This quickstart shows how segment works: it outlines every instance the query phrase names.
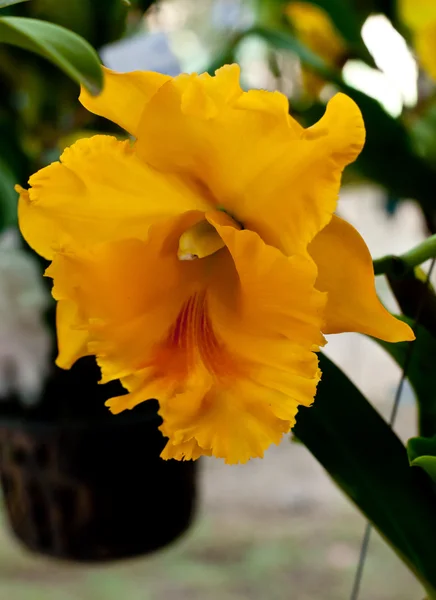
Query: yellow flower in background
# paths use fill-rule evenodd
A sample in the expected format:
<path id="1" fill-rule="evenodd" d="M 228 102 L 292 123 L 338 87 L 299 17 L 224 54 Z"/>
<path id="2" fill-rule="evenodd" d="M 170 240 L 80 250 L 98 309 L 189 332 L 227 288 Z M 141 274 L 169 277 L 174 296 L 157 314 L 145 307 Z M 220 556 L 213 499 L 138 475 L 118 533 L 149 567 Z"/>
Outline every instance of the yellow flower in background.
<path id="1" fill-rule="evenodd" d="M 306 2 L 291 2 L 286 5 L 285 12 L 296 34 L 302 43 L 323 59 L 327 66 L 334 68 L 341 68 L 347 56 L 346 45 L 327 12 L 319 6 Z M 325 84 L 324 80 L 314 73 L 303 68 L 303 82 L 306 92 L 312 96 L 317 96 Z"/>
<path id="2" fill-rule="evenodd" d="M 424 70 L 434 79 L 436 79 L 436 4 L 435 0 L 398 0 L 398 11 L 400 18 L 405 25 L 409 28 L 413 35 L 413 40 L 418 58 Z"/>
<path id="3" fill-rule="evenodd" d="M 137 139 L 133 144 L 103 135 L 78 141 L 63 153 L 61 159 L 31 176 L 28 191 L 20 188 L 19 217 L 22 234 L 34 249 L 52 262 L 46 274 L 54 279 L 60 366 L 67 369 L 82 355 L 95 354 L 105 382 L 119 378 L 128 393 L 107 402 L 113 413 L 129 409 L 150 398 L 159 399 L 163 433 L 169 438 L 162 458 L 192 459 L 211 454 L 233 464 L 259 456 L 293 426 L 299 405 L 311 405 L 320 376 L 316 352 L 325 342 L 323 334 L 355 330 L 390 341 L 413 340 L 412 330 L 387 312 L 376 297 L 370 252 L 356 230 L 334 215 L 342 171 L 361 151 L 365 135 L 361 112 L 351 99 L 340 93 L 331 100 L 321 121 L 305 130 L 288 113 L 287 98 L 278 92 L 241 91 L 237 64 L 220 68 L 215 75 L 181 75 L 175 78 L 147 72 L 120 74 L 105 70 L 105 89 L 97 98 L 82 91 L 80 99 L 86 109 L 115 121 Z"/>

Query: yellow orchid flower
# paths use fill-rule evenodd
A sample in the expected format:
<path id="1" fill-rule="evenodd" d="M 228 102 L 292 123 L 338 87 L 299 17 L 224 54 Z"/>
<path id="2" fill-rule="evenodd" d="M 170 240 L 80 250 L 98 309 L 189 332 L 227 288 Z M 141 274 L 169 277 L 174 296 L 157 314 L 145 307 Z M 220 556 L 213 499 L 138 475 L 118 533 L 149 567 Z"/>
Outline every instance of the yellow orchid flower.
<path id="1" fill-rule="evenodd" d="M 413 35 L 416 52 L 419 60 L 424 70 L 434 79 L 436 79 L 436 2 L 433 0 L 398 0 L 398 13 L 403 23 L 409 28 Z"/>
<path id="2" fill-rule="evenodd" d="M 331 100 L 321 121 L 305 130 L 288 113 L 287 98 L 278 92 L 241 91 L 237 64 L 220 68 L 215 76 L 191 74 L 173 78 L 150 72 L 119 74 L 105 69 L 105 91 L 94 98 L 83 90 L 79 99 L 88 110 L 117 122 L 137 139 L 133 144 L 102 135 L 80 140 L 64 152 L 61 159 L 31 176 L 29 191 L 20 188 L 19 219 L 23 236 L 38 253 L 52 261 L 46 274 L 54 279 L 59 349 L 58 365 L 68 369 L 81 355 L 96 354 L 104 382 L 118 378 L 129 392 L 106 403 L 115 414 L 150 398 L 159 399 L 163 433 L 169 438 L 162 458 L 192 459 L 211 454 L 233 464 L 264 455 L 264 450 L 292 428 L 299 405 L 311 405 L 320 376 L 316 352 L 325 342 L 323 334 L 355 330 L 390 341 L 413 340 L 412 330 L 387 312 L 376 297 L 371 257 L 358 231 L 334 215 L 342 169 L 360 153 L 365 135 L 361 112 L 351 99 L 340 93 Z"/>
<path id="3" fill-rule="evenodd" d="M 341 68 L 347 56 L 346 45 L 327 12 L 319 6 L 306 2 L 291 2 L 285 6 L 285 13 L 299 39 L 316 54 L 322 58 L 330 68 Z M 310 96 L 317 96 L 324 86 L 325 82 L 322 78 L 307 69 L 302 70 L 304 88 Z"/>

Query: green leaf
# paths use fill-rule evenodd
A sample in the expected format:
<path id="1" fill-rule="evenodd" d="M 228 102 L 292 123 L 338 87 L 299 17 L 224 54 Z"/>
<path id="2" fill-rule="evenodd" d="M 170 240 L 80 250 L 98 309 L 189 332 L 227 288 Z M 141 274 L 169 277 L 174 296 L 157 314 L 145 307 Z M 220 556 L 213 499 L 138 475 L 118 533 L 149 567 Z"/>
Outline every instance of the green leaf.
<path id="1" fill-rule="evenodd" d="M 29 0 L 0 0 L 0 9 L 16 4 L 24 2 Z"/>
<path id="2" fill-rule="evenodd" d="M 0 42 L 11 44 L 38 54 L 51 61 L 77 82 L 84 85 L 91 93 L 97 93 L 102 89 L 103 77 L 101 66 L 97 53 L 83 38 L 63 27 L 48 22 L 22 17 L 1 17 L 0 22 Z"/>
<path id="3" fill-rule="evenodd" d="M 410 469 L 406 448 L 384 420 L 348 378 L 326 356 L 320 356 L 320 365 L 323 375 L 313 408 L 300 408 L 294 430 L 296 435 L 307 447 L 328 472 L 335 482 L 361 510 L 420 580 L 431 598 L 436 598 L 436 544 L 436 500 L 431 483 L 419 470 Z"/>
<path id="4" fill-rule="evenodd" d="M 425 470 L 434 482 L 436 482 L 436 435 L 431 438 L 418 437 L 409 439 L 407 448 L 411 466 L 418 466 Z"/>
<path id="5" fill-rule="evenodd" d="M 16 224 L 17 218 L 17 204 L 18 196 L 14 189 L 17 180 L 13 173 L 4 161 L 0 157 L 0 232 L 8 226 Z"/>
<path id="6" fill-rule="evenodd" d="M 433 436 L 436 432 L 436 396 L 434 390 L 434 381 L 435 367 L 434 358 L 436 354 L 436 339 L 425 327 L 418 325 L 415 329 L 416 337 L 407 370 L 407 377 L 415 393 L 418 405 L 419 433 L 423 436 Z M 410 346 L 410 342 L 403 342 L 392 344 L 379 340 L 373 340 L 383 347 L 390 356 L 396 361 L 399 366 L 403 368 Z M 412 326 L 413 320 L 403 316 L 399 318 Z"/>

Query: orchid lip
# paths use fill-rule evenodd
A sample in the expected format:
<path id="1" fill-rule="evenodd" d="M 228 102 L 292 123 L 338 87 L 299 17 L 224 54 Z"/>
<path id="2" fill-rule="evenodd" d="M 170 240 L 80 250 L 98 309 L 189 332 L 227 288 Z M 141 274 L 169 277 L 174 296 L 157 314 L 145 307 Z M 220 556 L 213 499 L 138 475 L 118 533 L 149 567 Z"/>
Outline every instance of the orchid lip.
<path id="1" fill-rule="evenodd" d="M 186 230 L 180 237 L 179 241 L 178 256 L 179 260 L 186 261 L 190 261 L 207 257 L 222 249 L 225 245 L 222 239 L 214 227 L 208 221 L 204 219 Z"/>

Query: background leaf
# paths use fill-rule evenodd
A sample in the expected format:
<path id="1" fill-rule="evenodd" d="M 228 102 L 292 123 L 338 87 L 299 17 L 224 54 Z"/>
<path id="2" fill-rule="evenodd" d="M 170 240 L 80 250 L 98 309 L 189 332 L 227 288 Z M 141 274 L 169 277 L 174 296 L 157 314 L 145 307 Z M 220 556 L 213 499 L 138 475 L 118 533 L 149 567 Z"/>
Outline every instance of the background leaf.
<path id="1" fill-rule="evenodd" d="M 323 466 L 337 484 L 368 518 L 421 580 L 432 597 L 436 597 L 436 546 L 434 542 L 436 534 L 436 499 L 430 483 L 422 472 L 410 468 L 406 448 L 384 420 L 340 369 L 324 356 L 320 356 L 320 365 L 323 375 L 313 408 L 300 408 L 294 432 Z"/>
<path id="2" fill-rule="evenodd" d="M 100 91 L 103 84 L 103 77 L 100 63 L 97 53 L 82 37 L 60 26 L 40 20 L 21 17 L 1 17 L 0 22 L 0 42 L 11 44 L 41 55 L 52 62 L 78 83 L 83 85 L 94 94 Z"/>

